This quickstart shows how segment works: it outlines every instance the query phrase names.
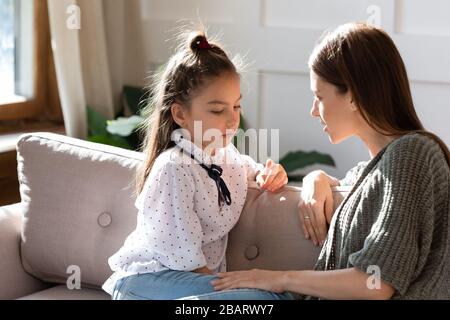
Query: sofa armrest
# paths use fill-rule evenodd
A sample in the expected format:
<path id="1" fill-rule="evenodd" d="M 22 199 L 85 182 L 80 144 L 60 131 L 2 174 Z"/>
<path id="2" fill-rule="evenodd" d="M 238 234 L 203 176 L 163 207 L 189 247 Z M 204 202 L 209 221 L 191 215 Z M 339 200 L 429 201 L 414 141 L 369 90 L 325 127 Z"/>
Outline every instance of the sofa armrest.
<path id="1" fill-rule="evenodd" d="M 22 214 L 22 208 L 20 203 L 16 204 L 0 207 L 0 299 L 13 299 L 36 292 L 48 287 L 49 285 L 32 276 L 25 272 L 22 265 L 20 252 L 21 238 Z"/>

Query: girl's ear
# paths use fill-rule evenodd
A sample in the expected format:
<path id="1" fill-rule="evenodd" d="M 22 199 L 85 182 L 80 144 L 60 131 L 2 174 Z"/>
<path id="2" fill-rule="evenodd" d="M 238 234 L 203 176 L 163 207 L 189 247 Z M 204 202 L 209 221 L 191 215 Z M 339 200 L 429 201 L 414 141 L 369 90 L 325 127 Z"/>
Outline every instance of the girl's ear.
<path id="1" fill-rule="evenodd" d="M 171 113 L 174 120 L 179 126 L 183 128 L 185 124 L 186 120 L 185 108 L 180 104 L 178 103 L 173 103 L 171 106 Z"/>

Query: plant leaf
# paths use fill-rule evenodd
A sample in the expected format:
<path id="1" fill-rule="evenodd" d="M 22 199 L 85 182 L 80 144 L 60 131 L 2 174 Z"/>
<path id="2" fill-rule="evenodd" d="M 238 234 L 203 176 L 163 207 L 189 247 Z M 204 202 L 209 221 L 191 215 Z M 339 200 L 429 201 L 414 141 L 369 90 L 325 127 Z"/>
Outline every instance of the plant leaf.
<path id="1" fill-rule="evenodd" d="M 242 114 L 241 112 L 240 115 L 240 121 L 239 128 L 243 130 L 244 131 L 248 130 L 247 129 L 247 124 L 245 119 Z"/>
<path id="2" fill-rule="evenodd" d="M 334 167 L 335 165 L 333 158 L 329 155 L 320 153 L 316 151 L 307 152 L 299 150 L 298 151 L 288 152 L 285 156 L 281 158 L 279 162 L 284 168 L 287 172 L 291 172 L 298 169 L 311 165 L 316 164 L 322 164 L 332 166 Z"/>
<path id="3" fill-rule="evenodd" d="M 124 101 L 128 110 L 134 114 L 140 114 L 140 110 L 142 109 L 144 102 L 148 97 L 148 94 L 143 88 L 139 87 L 125 86 L 124 85 L 123 90 Z"/>
<path id="4" fill-rule="evenodd" d="M 246 130 L 247 130 L 247 126 L 246 121 L 241 112 L 240 114 L 240 119 L 239 128 L 237 128 L 242 130 L 243 131 L 238 130 L 238 132 L 233 139 L 233 141 L 232 141 L 235 147 L 238 147 L 238 145 L 237 143 L 240 138 L 240 137 L 244 135 Z"/>
<path id="5" fill-rule="evenodd" d="M 122 117 L 117 118 L 119 119 L 113 120 L 108 120 L 107 123 L 107 131 L 112 134 L 116 134 L 120 136 L 125 137 L 130 136 L 135 129 L 141 124 L 144 119 L 143 117 L 137 116 L 135 115 L 128 118 Z"/>
<path id="6" fill-rule="evenodd" d="M 306 175 L 288 175 L 288 178 L 289 182 L 302 182 L 302 181 L 305 176 Z"/>
<path id="7" fill-rule="evenodd" d="M 106 119 L 101 114 L 91 107 L 87 105 L 88 131 L 88 136 L 101 135 L 107 135 L 106 124 Z"/>

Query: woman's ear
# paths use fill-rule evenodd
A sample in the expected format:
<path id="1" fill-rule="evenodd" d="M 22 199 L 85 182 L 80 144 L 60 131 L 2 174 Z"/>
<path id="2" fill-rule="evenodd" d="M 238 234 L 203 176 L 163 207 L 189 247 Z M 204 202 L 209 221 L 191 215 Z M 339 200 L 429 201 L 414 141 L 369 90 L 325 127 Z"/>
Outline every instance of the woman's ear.
<path id="1" fill-rule="evenodd" d="M 357 108 L 355 104 L 354 100 L 352 96 L 350 96 L 350 107 L 351 111 L 357 111 Z"/>
<path id="2" fill-rule="evenodd" d="M 171 106 L 171 113 L 174 120 L 179 126 L 183 128 L 185 124 L 186 120 L 185 108 L 180 104 L 178 103 L 173 103 Z"/>

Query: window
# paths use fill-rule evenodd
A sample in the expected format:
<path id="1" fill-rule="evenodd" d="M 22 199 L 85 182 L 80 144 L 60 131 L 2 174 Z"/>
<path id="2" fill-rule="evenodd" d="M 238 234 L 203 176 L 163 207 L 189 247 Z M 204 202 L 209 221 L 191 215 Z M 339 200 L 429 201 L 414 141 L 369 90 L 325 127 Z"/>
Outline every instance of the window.
<path id="1" fill-rule="evenodd" d="M 50 43 L 50 33 L 46 0 L 0 0 L 0 7 L 0 121 L 26 120 L 41 121 L 51 119 L 62 119 L 57 91 L 56 80 Z"/>
<path id="2" fill-rule="evenodd" d="M 0 39 L 0 83 L 3 83 L 0 87 L 0 101 L 7 101 L 10 96 L 14 95 L 14 9 L 12 0 L 5 0 L 0 6 L 0 20 L 3 21 L 0 25 L 0 34 L 2 35 Z"/>
<path id="3" fill-rule="evenodd" d="M 0 7 L 0 34 L 2 35 L 0 46 L 0 80 L 2 84 L 0 87 L 0 103 L 20 102 L 33 97 L 33 71 L 32 67 L 33 63 L 33 2 L 28 0 L 2 0 Z"/>

